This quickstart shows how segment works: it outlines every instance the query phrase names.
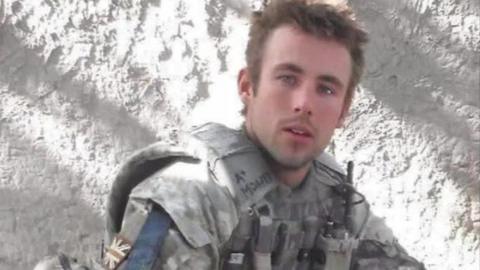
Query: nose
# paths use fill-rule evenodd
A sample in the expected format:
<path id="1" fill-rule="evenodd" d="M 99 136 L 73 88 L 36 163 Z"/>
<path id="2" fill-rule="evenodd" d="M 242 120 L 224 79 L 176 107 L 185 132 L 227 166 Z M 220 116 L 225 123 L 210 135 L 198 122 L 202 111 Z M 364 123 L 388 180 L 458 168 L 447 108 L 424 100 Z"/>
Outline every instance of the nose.
<path id="1" fill-rule="evenodd" d="M 308 91 L 308 87 L 303 87 L 299 89 L 298 88 L 295 92 L 292 98 L 293 98 L 293 109 L 296 114 L 304 114 L 310 116 L 312 115 L 312 98 L 314 98 L 310 96 L 310 91 Z"/>

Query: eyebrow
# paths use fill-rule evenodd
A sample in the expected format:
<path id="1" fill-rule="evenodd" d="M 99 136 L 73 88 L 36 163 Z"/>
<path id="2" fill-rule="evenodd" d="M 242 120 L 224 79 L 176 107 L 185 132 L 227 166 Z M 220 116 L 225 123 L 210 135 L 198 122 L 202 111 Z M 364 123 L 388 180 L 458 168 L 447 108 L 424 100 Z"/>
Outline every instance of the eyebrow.
<path id="1" fill-rule="evenodd" d="M 324 81 L 331 83 L 341 88 L 345 87 L 344 86 L 342 82 L 336 77 L 331 75 L 322 75 L 318 77 Z"/>
<path id="2" fill-rule="evenodd" d="M 295 64 L 291 63 L 283 63 L 278 65 L 274 67 L 274 72 L 285 71 L 290 71 L 295 73 L 300 74 L 304 73 L 304 70 L 299 66 Z M 325 75 L 321 75 L 317 76 L 317 80 L 319 80 L 334 84 L 335 85 L 342 88 L 344 87 L 343 83 L 335 76 L 326 74 Z"/>
<path id="3" fill-rule="evenodd" d="M 300 66 L 290 63 L 283 63 L 276 66 L 275 66 L 274 70 L 275 72 L 280 71 L 285 71 L 283 70 L 290 71 L 291 71 L 295 73 L 304 73 L 304 71 Z"/>

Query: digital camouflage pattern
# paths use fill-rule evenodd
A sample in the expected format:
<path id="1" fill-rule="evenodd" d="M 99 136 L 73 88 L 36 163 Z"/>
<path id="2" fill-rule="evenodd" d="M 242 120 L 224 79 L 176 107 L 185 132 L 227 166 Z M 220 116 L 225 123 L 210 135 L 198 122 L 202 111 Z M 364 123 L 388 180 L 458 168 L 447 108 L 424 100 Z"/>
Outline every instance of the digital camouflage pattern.
<path id="1" fill-rule="evenodd" d="M 181 269 L 210 270 L 237 269 L 275 270 L 292 269 L 353 269 L 357 270 L 383 269 L 416 270 L 424 267 L 407 254 L 395 239 L 391 231 L 382 220 L 370 214 L 367 202 L 362 202 L 352 208 L 353 214 L 350 231 L 341 228 L 344 215 L 343 201 L 336 188 L 345 181 L 343 171 L 329 157 L 321 157 L 315 161 L 309 174 L 300 187 L 293 189 L 278 182 L 268 168 L 257 147 L 249 141 L 242 131 L 232 130 L 217 124 L 208 124 L 195 130 L 192 137 L 187 137 L 176 147 L 154 145 L 136 154 L 122 169 L 114 185 L 121 183 L 123 189 L 113 189 L 110 198 L 127 203 L 109 202 L 109 206 L 127 205 L 122 209 L 107 209 L 107 240 L 117 235 L 134 242 L 153 205 L 159 206 L 169 214 L 175 225 L 169 229 L 154 269 L 171 270 Z M 242 268 L 232 268 L 232 261 L 239 260 L 244 253 Z M 353 201 L 360 202 L 362 196 L 354 195 Z M 330 245 L 326 246 L 323 239 L 329 239 Z M 117 267 L 124 270 L 126 262 Z"/>
<path id="2" fill-rule="evenodd" d="M 272 228 L 277 231 L 282 223 L 294 228 L 306 217 L 318 217 L 320 225 L 328 218 L 335 219 L 340 222 L 343 212 L 333 210 L 338 208 L 334 187 L 344 181 L 341 169 L 329 159 L 322 158 L 315 162 L 311 171 L 300 188 L 292 189 L 277 182 L 262 159 L 258 149 L 246 137 L 242 131 L 228 129 L 216 124 L 208 124 L 197 129 L 194 133 L 195 138 L 183 145 L 193 148 L 183 152 L 194 153 L 180 159 L 150 176 L 132 191 L 124 220 L 124 225 L 141 212 L 146 215 L 146 205 L 152 202 L 162 207 L 171 217 L 175 224 L 166 238 L 156 269 L 221 269 L 232 247 L 232 243 L 240 218 L 253 210 L 257 212 L 268 211 L 268 215 L 276 222 Z M 380 269 L 421 269 L 420 265 L 399 246 L 391 231 L 382 220 L 370 214 L 366 202 L 354 207 L 353 230 L 350 235 L 358 237 L 360 248 L 368 252 L 356 252 L 352 266 L 356 269 L 371 269 L 374 265 Z M 286 265 L 282 269 L 296 269 L 287 262 L 297 260 L 298 250 L 284 250 L 275 263 Z M 254 269 L 252 258 L 245 264 L 244 269 Z M 319 263 L 319 267 L 310 269 L 325 269 Z M 129 229 L 124 226 L 120 234 Z M 367 243 L 374 243 L 375 250 Z M 369 242 L 360 240 L 369 238 Z"/>

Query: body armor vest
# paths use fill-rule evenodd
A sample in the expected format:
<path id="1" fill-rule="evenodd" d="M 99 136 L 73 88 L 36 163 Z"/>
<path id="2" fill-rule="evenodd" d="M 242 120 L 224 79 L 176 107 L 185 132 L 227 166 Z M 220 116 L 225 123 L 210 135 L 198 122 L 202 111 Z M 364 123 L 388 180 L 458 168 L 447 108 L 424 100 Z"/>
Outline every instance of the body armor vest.
<path id="1" fill-rule="evenodd" d="M 124 269 L 132 264 L 148 262 L 149 268 L 159 269 L 272 270 L 343 270 L 392 269 L 425 270 L 424 266 L 406 253 L 393 236 L 382 220 L 369 213 L 367 204 L 362 196 L 354 190 L 333 162 L 323 156 L 313 162 L 311 170 L 300 186 L 293 189 L 279 183 L 269 170 L 259 149 L 248 140 L 243 132 L 231 130 L 219 125 L 209 125 L 200 128 L 192 134 L 198 139 L 189 139 L 182 145 L 154 144 L 138 152 L 123 166 L 116 178 L 109 199 L 107 213 L 107 242 L 112 244 L 104 250 L 102 258 L 107 269 Z M 68 268 L 72 261 L 66 255 L 48 259 L 38 266 L 48 269 Z M 161 245 L 169 236 L 170 247 L 162 249 Z M 195 254 L 204 260 L 198 260 L 190 254 Z M 91 269 L 101 269 L 94 263 Z M 154 237 L 150 233 L 151 229 L 155 231 Z"/>
<path id="2" fill-rule="evenodd" d="M 243 131 L 233 130 L 217 124 L 207 124 L 192 132 L 193 137 L 182 142 L 181 146 L 173 147 L 155 144 L 134 155 L 123 167 L 116 179 L 110 195 L 107 213 L 107 244 L 113 236 L 118 234 L 132 241 L 136 239 L 147 214 L 144 209 L 153 202 L 163 208 L 173 220 L 175 227 L 192 248 L 199 248 L 209 245 L 219 253 L 212 258 L 218 270 L 264 270 L 321 269 L 336 270 L 349 269 L 352 253 L 363 233 L 363 227 L 369 217 L 367 204 L 356 198 L 353 214 L 349 203 L 356 192 L 345 181 L 345 176 L 333 159 L 323 155 L 313 161 L 310 171 L 299 187 L 291 188 L 277 181 L 267 165 L 261 150 L 246 137 Z M 185 193 L 189 194 L 189 201 L 181 196 Z M 206 198 L 208 207 L 202 204 Z"/>
<path id="3" fill-rule="evenodd" d="M 259 149 L 248 140 L 242 131 L 235 131 L 219 126 L 196 130 L 194 136 L 208 145 L 211 150 L 209 157 L 210 170 L 221 186 L 226 186 L 232 194 L 238 210 L 239 221 L 230 239 L 222 249 L 221 270 L 242 270 L 247 269 L 268 270 L 349 269 L 352 252 L 357 245 L 357 241 L 347 227 L 353 228 L 345 217 L 347 207 L 346 203 L 352 195 L 352 189 L 345 188 L 344 175 L 316 159 L 309 173 L 300 186 L 293 189 L 278 182 L 268 168 Z"/>

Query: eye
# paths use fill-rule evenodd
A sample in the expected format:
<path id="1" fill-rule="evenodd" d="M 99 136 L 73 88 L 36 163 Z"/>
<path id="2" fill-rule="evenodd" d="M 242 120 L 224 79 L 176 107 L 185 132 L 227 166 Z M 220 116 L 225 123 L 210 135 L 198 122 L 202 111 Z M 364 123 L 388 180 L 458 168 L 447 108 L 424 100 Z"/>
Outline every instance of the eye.
<path id="1" fill-rule="evenodd" d="M 335 90 L 331 87 L 325 85 L 321 85 L 320 87 L 319 85 L 318 92 L 321 94 L 331 95 L 335 94 Z"/>
<path id="2" fill-rule="evenodd" d="M 291 75 L 281 75 L 277 77 L 284 85 L 290 86 L 294 86 L 297 82 L 297 80 L 295 76 Z"/>

